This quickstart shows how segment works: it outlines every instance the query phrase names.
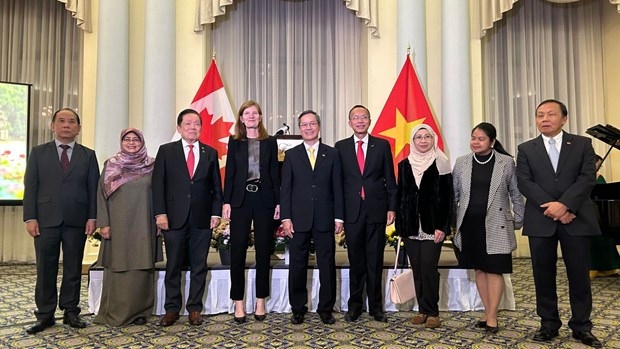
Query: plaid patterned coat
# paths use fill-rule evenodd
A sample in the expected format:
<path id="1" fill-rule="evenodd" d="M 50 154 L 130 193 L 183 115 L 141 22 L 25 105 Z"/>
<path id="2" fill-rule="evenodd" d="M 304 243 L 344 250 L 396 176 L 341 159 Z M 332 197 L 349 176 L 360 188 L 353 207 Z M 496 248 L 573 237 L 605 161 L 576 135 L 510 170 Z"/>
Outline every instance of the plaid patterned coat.
<path id="1" fill-rule="evenodd" d="M 516 249 L 516 240 L 514 230 L 522 227 L 524 212 L 524 199 L 517 187 L 516 168 L 512 157 L 495 152 L 495 159 L 490 186 L 485 223 L 486 231 L 486 250 L 488 254 L 508 254 Z M 456 209 L 456 232 L 453 240 L 456 247 L 462 249 L 462 244 L 460 228 L 469 203 L 470 195 L 473 154 L 471 153 L 457 158 L 453 171 L 453 179 Z"/>

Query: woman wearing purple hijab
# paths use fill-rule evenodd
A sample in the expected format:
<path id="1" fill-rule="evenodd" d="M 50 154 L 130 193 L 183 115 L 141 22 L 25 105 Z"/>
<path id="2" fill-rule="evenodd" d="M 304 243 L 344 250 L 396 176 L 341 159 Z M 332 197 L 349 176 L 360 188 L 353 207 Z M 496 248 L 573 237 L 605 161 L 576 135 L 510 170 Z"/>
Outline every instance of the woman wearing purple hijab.
<path id="1" fill-rule="evenodd" d="M 117 154 L 106 161 L 99 182 L 97 205 L 97 224 L 100 229 L 102 240 L 97 264 L 104 267 L 102 294 L 98 313 L 94 320 L 95 323 L 119 326 L 130 324 L 144 325 L 151 313 L 154 305 L 154 266 L 160 254 L 161 249 L 158 241 L 151 203 L 151 177 L 154 159 L 148 156 L 142 132 L 134 128 L 125 128 L 120 134 L 121 149 Z"/>

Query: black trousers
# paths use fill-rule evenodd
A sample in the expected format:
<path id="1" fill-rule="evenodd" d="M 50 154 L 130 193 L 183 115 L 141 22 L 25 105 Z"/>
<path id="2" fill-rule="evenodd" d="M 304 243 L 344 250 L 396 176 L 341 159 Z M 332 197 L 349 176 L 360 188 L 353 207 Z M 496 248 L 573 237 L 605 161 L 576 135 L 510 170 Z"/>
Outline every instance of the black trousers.
<path id="1" fill-rule="evenodd" d="M 307 306 L 308 297 L 307 284 L 308 278 L 307 274 L 310 240 L 314 240 L 316 251 L 317 264 L 319 268 L 319 279 L 320 283 L 319 296 L 319 302 L 317 308 L 317 312 L 332 312 L 336 298 L 336 280 L 335 257 L 335 240 L 333 232 L 321 232 L 313 228 L 313 230 L 308 232 L 294 232 L 293 237 L 289 243 L 290 262 L 289 267 L 289 301 L 291 305 L 293 313 L 306 313 L 308 309 Z"/>
<path id="2" fill-rule="evenodd" d="M 256 192 L 246 192 L 243 203 L 240 207 L 231 209 L 230 235 L 231 243 L 231 263 L 230 272 L 231 284 L 230 299 L 235 300 L 243 300 L 245 288 L 245 267 L 247 255 L 248 244 L 252 221 L 254 225 L 255 252 L 256 264 L 256 298 L 267 298 L 270 293 L 270 257 L 273 246 L 274 222 L 273 217 L 275 208 L 265 207 L 260 199 L 260 190 Z"/>
<path id="3" fill-rule="evenodd" d="M 556 280 L 557 270 L 557 246 L 559 241 L 567 273 L 571 314 L 568 324 L 573 331 L 591 331 L 592 325 L 590 318 L 592 307 L 592 298 L 589 274 L 590 264 L 590 237 L 569 235 L 562 224 L 558 224 L 555 234 L 550 237 L 529 237 L 529 243 L 532 260 L 532 265 L 536 294 L 537 313 L 541 319 L 541 326 L 552 329 L 559 329 L 562 324 L 559 314 Z"/>
<path id="4" fill-rule="evenodd" d="M 383 265 L 385 245 L 385 223 L 367 223 L 368 216 L 365 204 L 363 200 L 362 202 L 358 219 L 355 223 L 345 224 L 347 250 L 350 267 L 350 297 L 348 301 L 348 311 L 361 312 L 363 307 L 363 292 L 365 286 L 367 290 L 369 314 L 375 314 L 383 311 L 382 279 L 383 275 Z"/>
<path id="5" fill-rule="evenodd" d="M 81 271 L 85 242 L 87 237 L 85 233 L 85 227 L 73 227 L 64 224 L 58 227 L 48 228 L 40 228 L 40 235 L 34 238 L 34 243 L 36 258 L 37 279 L 35 289 L 35 301 L 37 308 L 34 315 L 40 320 L 45 320 L 53 318 L 57 306 L 66 313 L 74 313 L 79 314 L 80 310 L 79 305 L 81 281 Z M 63 254 L 63 273 L 59 297 L 57 289 L 57 279 L 61 247 Z"/>
<path id="6" fill-rule="evenodd" d="M 429 316 L 439 316 L 439 309 L 438 305 L 439 299 L 439 293 L 440 275 L 438 271 L 438 263 L 440 256 L 443 243 L 436 243 L 431 240 L 415 240 L 404 237 L 405 247 L 411 263 L 414 275 L 414 281 L 417 301 L 419 306 L 419 313 Z"/>
<path id="7" fill-rule="evenodd" d="M 167 312 L 180 312 L 182 305 L 181 276 L 183 263 L 187 252 L 190 268 L 190 284 L 189 293 L 187 297 L 186 308 L 188 312 L 197 311 L 201 312 L 203 308 L 203 300 L 207 271 L 207 259 L 212 233 L 212 229 L 197 228 L 193 222 L 190 211 L 188 219 L 182 228 L 177 230 L 169 230 L 164 232 L 165 247 L 167 258 L 166 265 L 165 286 L 166 294 L 164 307 Z"/>

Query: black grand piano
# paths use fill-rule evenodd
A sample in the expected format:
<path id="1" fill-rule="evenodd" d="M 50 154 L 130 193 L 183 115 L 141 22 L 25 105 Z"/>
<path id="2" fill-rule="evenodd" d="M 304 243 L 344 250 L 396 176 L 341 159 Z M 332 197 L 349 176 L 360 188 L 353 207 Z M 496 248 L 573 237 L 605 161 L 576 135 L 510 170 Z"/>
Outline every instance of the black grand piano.
<path id="1" fill-rule="evenodd" d="M 591 197 L 598 207 L 600 216 L 600 226 L 603 234 L 609 234 L 615 241 L 617 245 L 620 245 L 620 182 L 614 182 L 605 184 L 597 184 L 591 193 Z M 610 147 L 603 158 L 603 163 L 613 148 L 620 149 L 620 129 L 608 124 L 604 126 L 599 124 L 588 129 L 586 133 L 610 145 Z"/>

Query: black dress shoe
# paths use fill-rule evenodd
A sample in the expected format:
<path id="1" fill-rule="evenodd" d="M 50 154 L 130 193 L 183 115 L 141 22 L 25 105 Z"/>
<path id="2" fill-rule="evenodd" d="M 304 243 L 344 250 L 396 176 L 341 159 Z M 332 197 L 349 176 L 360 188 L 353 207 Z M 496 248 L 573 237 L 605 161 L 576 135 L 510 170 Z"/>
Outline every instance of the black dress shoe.
<path id="1" fill-rule="evenodd" d="M 74 328 L 85 328 L 86 324 L 80 317 L 77 313 L 64 313 L 63 320 L 63 324 L 67 324 Z"/>
<path id="2" fill-rule="evenodd" d="M 238 324 L 242 324 L 246 322 L 246 316 L 244 315 L 245 316 L 238 317 L 234 316 L 233 318 L 236 323 Z"/>
<path id="3" fill-rule="evenodd" d="M 135 325 L 143 325 L 147 323 L 147 321 L 146 317 L 142 316 L 138 317 L 132 322 Z"/>
<path id="4" fill-rule="evenodd" d="M 370 315 L 375 319 L 375 321 L 387 323 L 388 321 L 388 319 L 385 313 L 383 312 L 379 312 Z"/>
<path id="5" fill-rule="evenodd" d="M 264 321 L 266 318 L 266 314 L 258 315 L 259 314 L 254 314 L 254 316 L 255 320 L 260 321 Z"/>
<path id="6" fill-rule="evenodd" d="M 294 324 L 302 324 L 304 321 L 304 313 L 293 313 L 292 317 L 291 318 L 291 323 Z"/>
<path id="7" fill-rule="evenodd" d="M 558 330 L 553 330 L 548 328 L 542 327 L 541 327 L 537 333 L 533 336 L 533 340 L 535 341 L 544 342 L 548 342 L 552 340 L 559 335 L 559 334 Z"/>
<path id="8" fill-rule="evenodd" d="M 596 348 L 601 348 L 602 346 L 601 342 L 589 331 L 573 331 L 572 337 L 578 340 L 582 342 L 582 344 Z"/>
<path id="9" fill-rule="evenodd" d="M 321 321 L 325 324 L 333 324 L 336 322 L 334 317 L 333 316 L 332 312 L 326 311 L 328 312 L 324 312 L 320 313 L 319 314 Z"/>
<path id="10" fill-rule="evenodd" d="M 485 321 L 479 321 L 473 326 L 477 328 L 482 328 L 486 329 L 487 325 L 487 322 Z"/>
<path id="11" fill-rule="evenodd" d="M 55 325 L 55 321 L 53 318 L 49 318 L 51 319 L 39 320 L 32 326 L 26 329 L 27 334 L 35 334 L 44 330 L 47 328 Z"/>
<path id="12" fill-rule="evenodd" d="M 344 317 L 345 321 L 349 322 L 353 322 L 357 321 L 360 317 L 361 316 L 361 312 L 355 311 L 347 311 Z"/>

